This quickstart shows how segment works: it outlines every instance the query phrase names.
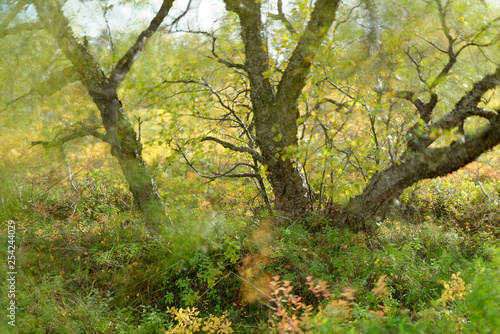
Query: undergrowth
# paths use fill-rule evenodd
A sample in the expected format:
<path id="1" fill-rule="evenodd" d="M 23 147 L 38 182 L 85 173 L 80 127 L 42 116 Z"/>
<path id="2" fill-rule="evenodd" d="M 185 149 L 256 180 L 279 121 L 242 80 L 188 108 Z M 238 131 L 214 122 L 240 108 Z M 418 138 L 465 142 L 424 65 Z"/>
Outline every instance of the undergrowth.
<path id="1" fill-rule="evenodd" d="M 277 223 L 281 218 L 264 209 L 257 215 L 251 215 L 234 201 L 240 188 L 235 186 L 232 193 L 224 194 L 224 187 L 201 192 L 197 198 L 187 195 L 188 189 L 176 193 L 168 204 L 176 229 L 165 229 L 154 235 L 144 227 L 121 177 L 108 172 L 92 169 L 78 179 L 79 189 L 61 186 L 49 192 L 35 188 L 35 201 L 26 204 L 14 218 L 18 229 L 18 282 L 16 331 L 20 333 L 332 333 L 417 333 L 500 332 L 500 257 L 498 235 L 500 183 L 495 179 L 478 181 L 476 176 L 440 179 L 421 184 L 405 192 L 394 215 L 383 224 L 375 237 L 331 227 L 326 219 L 316 217 L 288 224 Z M 188 188 L 204 186 L 187 174 Z M 2 261 L 2 272 L 7 272 L 6 264 Z M 1 295 L 2 306 L 7 296 Z"/>

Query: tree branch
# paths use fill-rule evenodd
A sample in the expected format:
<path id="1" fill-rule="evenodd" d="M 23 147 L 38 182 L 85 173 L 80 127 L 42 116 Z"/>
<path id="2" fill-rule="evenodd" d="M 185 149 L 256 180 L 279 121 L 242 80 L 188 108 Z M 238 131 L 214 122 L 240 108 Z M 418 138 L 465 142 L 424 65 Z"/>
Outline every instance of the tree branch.
<path id="1" fill-rule="evenodd" d="M 215 50 L 216 42 L 217 38 L 212 34 L 207 33 L 205 34 L 212 38 L 212 48 L 211 50 L 212 54 L 218 62 L 230 68 L 235 68 L 243 70 L 246 70 L 245 65 L 236 63 L 223 59 L 219 57 Z"/>
<path id="2" fill-rule="evenodd" d="M 257 167 L 246 163 L 240 163 L 236 164 L 230 169 L 226 172 L 212 175 L 207 175 L 201 174 L 189 160 L 184 152 L 178 144 L 177 152 L 180 152 L 189 167 L 194 171 L 200 176 L 212 180 L 223 177 L 233 178 L 248 177 L 254 178 L 258 178 L 259 175 L 255 173 L 237 173 L 231 174 L 232 171 L 241 166 L 249 167 L 255 170 L 257 169 Z"/>
<path id="3" fill-rule="evenodd" d="M 471 111 L 469 112 L 469 116 L 477 116 L 490 120 L 491 120 L 498 115 L 495 112 L 482 108 L 477 107 L 476 110 Z"/>
<path id="4" fill-rule="evenodd" d="M 220 57 L 215 50 L 216 48 L 216 43 L 217 37 L 212 33 L 206 31 L 192 30 L 178 30 L 175 32 L 181 32 L 193 34 L 200 34 L 209 37 L 212 41 L 211 54 L 212 52 L 213 57 L 209 56 L 207 56 L 207 58 L 214 59 L 218 62 L 230 68 L 235 68 L 245 70 L 245 66 L 242 64 L 234 63 L 229 61 L 225 59 L 220 58 Z"/>
<path id="5" fill-rule="evenodd" d="M 308 73 L 318 48 L 322 42 L 329 28 L 335 19 L 336 13 L 340 0 L 317 0 L 309 21 L 302 36 L 292 54 L 278 86 L 277 97 L 278 102 L 283 104 L 296 103 L 305 84 Z"/>
<path id="6" fill-rule="evenodd" d="M 41 95 L 50 96 L 54 94 L 66 86 L 81 79 L 80 76 L 74 67 L 75 66 L 70 66 L 56 72 L 52 72 L 47 80 L 39 82 L 34 85 L 33 90 Z"/>
<path id="7" fill-rule="evenodd" d="M 434 142 L 436 138 L 431 137 L 430 133 L 432 129 L 450 129 L 461 125 L 469 116 L 481 116 L 487 118 L 491 121 L 496 115 L 496 114 L 477 107 L 478 103 L 481 101 L 481 97 L 489 90 L 494 88 L 500 84 L 500 65 L 494 73 L 487 75 L 480 80 L 473 84 L 473 88 L 470 90 L 456 103 L 455 108 L 447 113 L 437 121 L 427 125 L 422 134 L 418 135 L 417 129 L 420 124 L 416 124 L 408 131 L 410 136 L 408 143 L 409 148 L 413 151 L 421 151 Z"/>
<path id="8" fill-rule="evenodd" d="M 372 177 L 369 184 L 361 194 L 351 199 L 347 205 L 343 208 L 342 212 L 335 217 L 335 224 L 341 224 L 355 230 L 369 230 L 373 228 L 364 224 L 375 219 L 385 217 L 395 198 L 400 196 L 403 190 L 421 180 L 444 176 L 461 168 L 478 158 L 481 154 L 497 146 L 500 142 L 500 117 L 497 116 L 477 133 L 464 136 L 464 139 L 447 147 L 430 148 L 408 155 L 398 163 L 390 166 L 384 170 L 377 173 Z"/>
<path id="9" fill-rule="evenodd" d="M 255 140 L 252 135 L 250 130 L 243 120 L 238 115 L 234 109 L 224 101 L 219 91 L 215 90 L 209 83 L 205 81 L 189 80 L 179 80 L 171 81 L 165 80 L 161 83 L 174 83 L 193 84 L 197 84 L 207 88 L 207 91 L 214 95 L 221 107 L 230 112 L 222 118 L 198 117 L 207 120 L 226 121 L 233 122 L 237 124 L 241 128 L 249 141 L 250 150 L 255 146 Z M 228 118 L 229 114 L 233 116 L 233 118 Z M 232 101 L 234 102 L 235 97 Z M 224 89 L 220 90 L 223 91 Z"/>
<path id="10" fill-rule="evenodd" d="M 481 154 L 497 146 L 500 142 L 500 117 L 496 116 L 490 120 L 490 124 L 485 126 L 479 133 L 471 135 L 465 135 L 463 140 L 455 143 L 448 147 L 434 148 L 428 148 L 416 157 L 422 164 L 426 166 L 426 173 L 425 178 L 429 178 L 446 175 L 459 169 L 478 158 Z"/>
<path id="11" fill-rule="evenodd" d="M 454 109 L 446 114 L 439 120 L 431 124 L 432 128 L 449 129 L 457 126 L 464 121 L 467 117 L 473 115 L 470 113 L 476 112 L 478 103 L 480 102 L 481 98 L 487 91 L 492 89 L 499 85 L 500 85 L 500 65 L 494 73 L 487 75 L 480 80 L 473 84 L 473 88 L 466 93 L 456 105 Z"/>
<path id="12" fill-rule="evenodd" d="M 212 141 L 217 143 L 228 149 L 238 152 L 246 153 L 250 154 L 253 158 L 263 164 L 265 164 L 265 162 L 261 155 L 256 151 L 248 147 L 245 147 L 237 146 L 233 144 L 219 139 L 214 137 L 208 136 L 203 138 L 201 141 Z"/>
<path id="13" fill-rule="evenodd" d="M 7 29 L 0 30 L 0 38 L 3 38 L 9 35 L 17 33 L 21 31 L 32 30 L 39 30 L 43 28 L 43 27 L 40 23 L 36 22 L 29 22 L 27 23 L 22 23 L 11 28 L 5 28 Z"/>
<path id="14" fill-rule="evenodd" d="M 18 102 L 28 96 L 32 94 L 33 92 L 33 90 L 30 90 L 30 91 L 17 97 L 10 101 L 6 103 L 5 107 L 4 108 L 0 110 L 0 113 L 4 112 L 6 110 L 12 105 Z"/>
<path id="15" fill-rule="evenodd" d="M 136 42 L 118 62 L 109 79 L 110 86 L 116 89 L 121 82 L 125 79 L 132 66 L 145 46 L 148 39 L 157 31 L 163 20 L 168 14 L 174 0 L 164 0 L 161 7 L 151 22 L 148 28 L 143 31 L 138 37 Z"/>
<path id="16" fill-rule="evenodd" d="M 418 110 L 420 118 L 427 124 L 431 121 L 432 112 L 438 101 L 437 94 L 431 92 L 431 97 L 428 103 L 424 102 L 421 98 L 417 97 L 415 93 L 411 91 L 401 90 L 394 91 L 389 89 L 389 92 L 393 92 L 396 97 L 410 101 L 416 108 Z"/>
<path id="17" fill-rule="evenodd" d="M 62 11 L 61 7 L 57 2 L 41 0 L 34 1 L 40 20 L 49 32 L 56 40 L 60 48 L 76 69 L 81 76 L 82 83 L 90 93 L 102 90 L 102 86 L 106 84 L 108 80 L 95 59 L 86 47 L 77 40 L 69 24 Z"/>
<path id="18" fill-rule="evenodd" d="M 285 15 L 283 11 L 283 7 L 282 0 L 278 0 L 277 4 L 278 14 L 271 14 L 271 17 L 280 21 L 284 24 L 288 31 L 293 35 L 297 33 L 296 29 L 293 26 L 288 20 Z"/>
<path id="19" fill-rule="evenodd" d="M 420 62 L 423 58 L 423 57 L 419 51 L 419 50 L 414 47 L 414 48 L 418 54 L 420 60 L 417 60 L 411 55 L 410 50 L 411 52 L 411 46 L 409 46 L 407 50 L 403 50 L 403 51 L 410 60 L 415 66 L 420 82 L 421 82 L 425 85 L 427 85 L 422 73 Z"/>
<path id="20" fill-rule="evenodd" d="M 41 145 L 45 148 L 59 147 L 68 142 L 76 139 L 88 136 L 92 136 L 101 140 L 105 142 L 109 142 L 105 134 L 101 133 L 97 131 L 97 127 L 92 128 L 81 129 L 71 133 L 67 135 L 60 138 L 57 137 L 50 141 L 35 141 L 31 142 L 31 146 Z"/>
<path id="21" fill-rule="evenodd" d="M 19 0 L 18 2 L 12 10 L 7 16 L 0 24 L 0 36 L 5 36 L 5 30 L 9 24 L 13 21 L 22 10 L 27 3 L 27 1 L 23 0 Z"/>
<path id="22" fill-rule="evenodd" d="M 41 95 L 46 96 L 50 96 L 54 94 L 61 89 L 70 84 L 80 79 L 79 74 L 75 70 L 73 66 L 71 66 L 61 70 L 57 72 L 53 72 L 47 80 L 39 82 L 34 84 L 32 89 L 28 92 L 8 102 L 4 108 L 0 112 L 2 112 L 6 110 L 12 105 L 35 92 Z"/>
<path id="23" fill-rule="evenodd" d="M 450 3 L 448 1 L 444 7 L 443 6 L 440 0 L 435 0 L 436 4 L 437 4 L 442 28 L 448 42 L 448 47 L 446 53 L 448 56 L 448 61 L 438 75 L 428 86 L 431 91 L 436 87 L 442 78 L 449 74 L 451 69 L 457 61 L 458 53 L 456 53 L 454 49 L 456 40 L 451 34 L 450 29 L 446 22 L 446 12 Z"/>

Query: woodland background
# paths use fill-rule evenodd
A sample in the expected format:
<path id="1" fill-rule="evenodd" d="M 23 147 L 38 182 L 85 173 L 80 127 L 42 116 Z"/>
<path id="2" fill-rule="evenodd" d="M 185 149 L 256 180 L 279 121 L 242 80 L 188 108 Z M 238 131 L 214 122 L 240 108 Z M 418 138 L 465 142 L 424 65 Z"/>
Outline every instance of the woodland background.
<path id="1" fill-rule="evenodd" d="M 496 2 L 451 0 L 385 1 L 339 1 L 223 0 L 209 16 L 203 2 L 119 0 L 109 1 L 4 0 L 0 5 L 0 128 L 1 138 L 0 179 L 1 219 L 16 221 L 17 313 L 15 329 L 1 321 L 5 332 L 24 333 L 393 333 L 492 333 L 500 331 L 500 209 L 499 154 L 500 10 Z M 8 256 L 7 223 L 1 225 L 3 258 Z M 1 262 L 2 282 L 7 271 L 7 260 Z M 9 303 L 6 292 L 0 296 L 2 308 Z"/>

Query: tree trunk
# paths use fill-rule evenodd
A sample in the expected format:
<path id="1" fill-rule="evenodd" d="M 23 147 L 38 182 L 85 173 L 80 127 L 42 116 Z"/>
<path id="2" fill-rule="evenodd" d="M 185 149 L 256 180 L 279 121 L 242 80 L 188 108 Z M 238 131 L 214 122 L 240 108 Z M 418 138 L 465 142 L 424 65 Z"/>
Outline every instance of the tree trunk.
<path id="1" fill-rule="evenodd" d="M 106 137 L 108 142 L 111 146 L 111 154 L 116 157 L 123 173 L 127 181 L 135 203 L 138 208 L 142 212 L 145 219 L 152 227 L 171 222 L 154 180 L 142 157 L 142 146 L 133 128 L 122 107 L 119 99 L 114 90 L 105 90 L 91 91 L 91 95 L 96 105 L 100 111 L 103 124 L 106 130 Z M 103 91 L 108 94 L 102 94 Z"/>
<path id="2" fill-rule="evenodd" d="M 261 110 L 255 109 L 255 115 L 256 141 L 267 167 L 267 178 L 271 185 L 274 196 L 274 206 L 277 211 L 284 212 L 289 217 L 294 218 L 303 217 L 309 214 L 312 210 L 312 203 L 307 185 L 299 163 L 286 149 L 297 146 L 297 127 L 296 123 L 297 115 L 297 107 L 292 104 L 293 112 L 286 109 L 286 106 L 280 106 L 275 104 L 273 108 Z"/>
<path id="3" fill-rule="evenodd" d="M 377 229 L 377 223 L 384 219 L 391 207 L 395 198 L 399 197 L 403 190 L 421 180 L 443 176 L 459 169 L 473 161 L 483 153 L 493 148 L 500 143 L 500 117 L 498 113 L 478 107 L 482 96 L 488 91 L 498 86 L 500 82 L 500 65 L 493 73 L 486 75 L 474 84 L 472 88 L 463 95 L 454 108 L 439 119 L 431 123 L 431 116 L 437 100 L 437 94 L 432 94 L 429 102 L 425 103 L 420 99 L 416 98 L 414 93 L 405 93 L 401 95 L 411 101 L 417 109 L 424 124 L 417 123 L 408 130 L 407 137 L 407 150 L 401 157 L 400 161 L 373 176 L 369 184 L 361 194 L 351 199 L 339 214 L 334 217 L 334 223 L 339 226 L 346 227 L 354 231 L 361 231 L 371 233 Z M 462 126 L 466 119 L 472 116 L 478 116 L 489 120 L 489 124 L 480 129 L 476 133 L 465 135 L 458 141 L 446 147 L 430 148 L 439 136 L 431 136 L 432 131 L 450 129 Z M 454 64 L 456 58 L 452 55 L 450 59 L 450 64 Z M 445 66 L 445 74 L 451 67 Z"/>
<path id="4" fill-rule="evenodd" d="M 299 41 L 290 58 L 277 87 L 271 83 L 269 74 L 272 68 L 267 50 L 267 41 L 264 35 L 265 30 L 261 13 L 261 1 L 249 0 L 225 0 L 227 10 L 235 12 L 240 19 L 241 35 L 245 49 L 245 64 L 240 67 L 247 72 L 251 87 L 250 93 L 254 115 L 255 135 L 257 145 L 260 149 L 263 162 L 267 167 L 267 177 L 271 185 L 275 199 L 275 209 L 294 219 L 305 216 L 312 211 L 313 205 L 305 179 L 299 164 L 293 156 L 294 149 L 297 145 L 297 134 L 299 113 L 297 106 L 298 100 L 306 82 L 316 50 L 320 45 L 334 20 L 340 0 L 317 0 L 309 21 Z"/>
<path id="5" fill-rule="evenodd" d="M 59 2 L 51 0 L 40 0 L 35 2 L 39 18 L 49 32 L 55 39 L 63 53 L 70 60 L 82 83 L 89 93 L 100 112 L 102 122 L 106 131 L 106 136 L 101 136 L 111 147 L 111 153 L 117 159 L 126 178 L 135 203 L 142 212 L 145 219 L 153 228 L 165 223 L 171 223 L 164 204 L 158 192 L 155 182 L 142 157 L 142 146 L 130 122 L 127 117 L 117 93 L 118 86 L 125 78 L 148 40 L 158 28 L 172 6 L 173 0 L 164 0 L 162 5 L 148 27 L 138 37 L 136 42 L 118 62 L 109 77 L 106 76 L 86 45 L 79 42 L 76 38 L 63 13 Z"/>
<path id="6" fill-rule="evenodd" d="M 407 188 L 421 180 L 444 176 L 457 170 L 472 162 L 483 153 L 491 149 L 500 143 L 500 117 L 496 116 L 490 119 L 490 124 L 486 126 L 477 134 L 465 136 L 461 142 L 456 142 L 449 147 L 433 148 L 427 148 L 421 152 L 409 153 L 401 163 L 393 165 L 373 176 L 369 184 L 361 194 L 351 199 L 343 209 L 334 218 L 334 225 L 345 227 L 357 232 L 359 231 L 372 233 L 377 229 L 379 224 L 386 216 L 394 202 L 401 194 Z"/>

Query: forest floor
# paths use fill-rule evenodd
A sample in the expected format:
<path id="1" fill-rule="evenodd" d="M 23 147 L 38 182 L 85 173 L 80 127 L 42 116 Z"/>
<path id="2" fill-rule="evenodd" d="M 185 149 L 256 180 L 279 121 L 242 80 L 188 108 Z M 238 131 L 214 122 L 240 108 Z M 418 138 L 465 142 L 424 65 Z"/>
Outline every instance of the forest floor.
<path id="1" fill-rule="evenodd" d="M 16 280 L 15 303 L 15 328 L 4 318 L 1 323 L 11 333 L 377 333 L 500 333 L 500 208 L 500 179 L 495 172 L 475 172 L 467 169 L 447 177 L 420 183 L 404 193 L 390 218 L 383 222 L 374 237 L 333 228 L 325 217 L 314 216 L 302 221 L 289 221 L 268 210 L 261 209 L 252 214 L 236 191 L 217 184 L 207 191 L 195 176 L 187 175 L 181 189 L 160 181 L 175 227 L 166 226 L 153 233 L 145 229 L 133 204 L 120 175 L 91 169 L 79 177 L 80 191 L 76 192 L 62 183 L 48 191 L 42 187 L 35 189 L 36 200 L 17 210 L 11 221 L 15 228 L 15 238 L 10 237 L 8 223 L 2 226 L 2 250 L 14 245 Z M 2 305 L 9 305 L 11 298 L 5 293 L 0 297 Z M 2 261 L 2 273 L 10 272 L 7 261 Z"/>

